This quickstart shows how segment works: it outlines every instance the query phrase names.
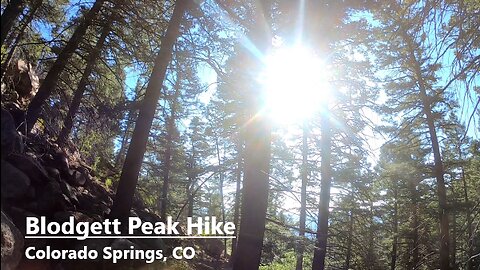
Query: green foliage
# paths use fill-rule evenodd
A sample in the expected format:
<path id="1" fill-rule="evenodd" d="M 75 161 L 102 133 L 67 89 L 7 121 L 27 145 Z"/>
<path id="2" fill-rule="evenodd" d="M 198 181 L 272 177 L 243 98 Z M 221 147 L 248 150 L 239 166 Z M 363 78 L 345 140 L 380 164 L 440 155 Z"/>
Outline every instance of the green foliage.
<path id="1" fill-rule="evenodd" d="M 291 251 L 289 252 L 283 253 L 282 257 L 279 258 L 275 260 L 270 264 L 268 265 L 263 265 L 258 269 L 265 270 L 288 270 L 295 269 L 296 263 L 296 256 L 295 252 Z M 304 265 L 304 269 L 310 269 L 311 267 L 311 256 L 307 256 L 303 259 L 305 260 Z"/>

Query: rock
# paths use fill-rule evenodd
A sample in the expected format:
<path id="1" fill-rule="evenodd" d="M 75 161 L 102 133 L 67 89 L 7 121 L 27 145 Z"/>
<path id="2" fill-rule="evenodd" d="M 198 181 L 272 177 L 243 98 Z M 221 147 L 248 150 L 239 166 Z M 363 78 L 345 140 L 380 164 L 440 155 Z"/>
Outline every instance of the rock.
<path id="1" fill-rule="evenodd" d="M 70 174 L 70 171 L 68 159 L 64 152 L 59 149 L 55 149 L 55 152 L 53 156 L 53 163 L 54 161 L 53 167 L 54 167 L 60 170 L 60 172 L 68 174 Z"/>
<path id="2" fill-rule="evenodd" d="M 87 182 L 88 191 L 94 196 L 98 198 L 97 199 L 101 201 L 105 201 L 108 205 L 112 205 L 113 203 L 113 198 L 112 200 L 113 195 L 106 190 L 105 186 L 104 186 L 97 182 L 91 181 Z"/>
<path id="3" fill-rule="evenodd" d="M 15 122 L 11 114 L 6 110 L 2 108 L 1 111 L 1 155 L 2 159 L 11 153 L 14 152 L 17 147 L 18 141 L 21 141 L 21 137 L 17 134 Z"/>
<path id="4" fill-rule="evenodd" d="M 92 195 L 88 193 L 83 193 L 78 195 L 78 203 L 79 201 L 78 209 L 79 209 L 86 212 L 100 216 L 107 216 L 110 212 L 110 207 L 109 207 L 105 204 L 106 203 L 101 201 L 99 202 L 97 198 Z"/>
<path id="5" fill-rule="evenodd" d="M 162 239 L 156 238 L 146 238 L 144 239 L 138 239 L 138 243 L 141 247 L 143 249 L 164 250 L 168 249 L 167 248 L 164 241 Z"/>
<path id="6" fill-rule="evenodd" d="M 5 209 L 5 211 L 13 222 L 15 223 L 17 228 L 22 232 L 26 230 L 26 217 L 31 216 L 36 216 L 36 215 L 24 209 L 17 207 L 11 207 L 7 209 Z"/>
<path id="7" fill-rule="evenodd" d="M 72 171 L 69 177 L 68 178 L 69 183 L 74 186 L 84 186 L 87 181 L 87 176 L 77 170 L 72 170 Z"/>
<path id="8" fill-rule="evenodd" d="M 127 239 L 123 238 L 118 238 L 114 240 L 110 246 L 115 250 L 128 250 L 132 249 L 129 247 L 134 246 L 134 249 L 140 249 L 140 247 L 136 244 Z"/>
<path id="9" fill-rule="evenodd" d="M 49 176 L 53 178 L 54 179 L 58 180 L 60 177 L 60 172 L 57 168 L 51 167 L 47 167 L 45 168 Z"/>
<path id="10" fill-rule="evenodd" d="M 2 199 L 20 199 L 24 197 L 28 193 L 31 182 L 29 178 L 26 174 L 19 170 L 14 166 L 7 162 L 3 160 L 1 162 L 1 195 Z"/>
<path id="11" fill-rule="evenodd" d="M 12 102 L 4 104 L 6 105 L 3 107 L 9 112 L 13 119 L 17 130 L 19 130 L 18 129 L 26 119 L 26 114 L 25 110 L 20 107 L 18 103 Z"/>
<path id="12" fill-rule="evenodd" d="M 11 82 L 10 87 L 14 89 L 18 95 L 20 101 L 24 101 L 30 99 L 35 95 L 38 90 L 39 86 L 39 78 L 36 74 L 31 64 L 21 59 L 17 61 Z"/>
<path id="13" fill-rule="evenodd" d="M 54 212 L 66 210 L 68 206 L 65 202 L 61 188 L 59 183 L 55 181 L 50 181 L 40 190 L 39 195 L 37 199 L 37 206 L 38 210 L 37 211 L 41 214 L 48 215 Z"/>
<path id="14" fill-rule="evenodd" d="M 86 212 L 100 216 L 105 216 L 109 214 L 110 213 L 110 209 L 105 203 L 100 200 L 95 196 L 90 193 L 86 192 L 77 195 L 79 203 L 79 204 L 78 208 Z"/>
<path id="15" fill-rule="evenodd" d="M 74 208 L 74 206 L 70 199 L 64 194 L 62 194 L 63 202 L 66 206 L 67 210 L 69 208 Z"/>
<path id="16" fill-rule="evenodd" d="M 18 229 L 6 215 L 5 215 L 2 210 L 1 215 L 1 269 L 10 270 L 14 270 L 18 265 L 23 255 L 23 251 L 24 243 L 23 236 Z"/>
<path id="17" fill-rule="evenodd" d="M 59 181 L 61 182 L 59 183 L 62 191 L 64 195 L 66 195 L 70 202 L 78 206 L 79 204 L 79 202 L 74 190 L 69 184 L 63 181 Z"/>
<path id="18" fill-rule="evenodd" d="M 6 211 L 6 212 L 11 219 L 19 230 L 21 231 L 19 232 L 25 232 L 26 230 L 26 217 L 38 217 L 38 216 L 24 209 L 16 207 L 11 207 L 11 208 Z M 47 240 L 42 238 L 30 238 L 24 240 L 24 245 L 30 247 L 30 246 L 34 246 L 37 248 L 43 248 L 47 245 Z M 22 268 L 17 268 L 20 269 L 24 269 Z"/>
<path id="19" fill-rule="evenodd" d="M 10 163 L 23 172 L 34 182 L 41 183 L 50 181 L 48 174 L 44 167 L 40 164 L 34 158 L 27 156 L 19 154 L 11 154 L 7 159 Z"/>
<path id="20" fill-rule="evenodd" d="M 85 193 L 82 193 L 77 196 L 79 203 L 79 208 L 86 211 L 90 212 L 95 210 L 95 204 L 94 206 L 95 198 L 95 197 L 89 193 L 87 192 L 83 192 Z"/>
<path id="21" fill-rule="evenodd" d="M 61 223 L 69 221 L 69 219 L 72 215 L 74 218 L 76 223 L 77 222 L 93 222 L 93 219 L 85 214 L 81 212 L 73 211 L 59 211 L 61 212 L 56 212 L 53 217 L 54 221 Z"/>
<path id="22" fill-rule="evenodd" d="M 109 207 L 103 202 L 99 204 L 99 206 L 102 212 L 103 216 L 109 216 L 111 211 L 110 207 Z"/>
<path id="23" fill-rule="evenodd" d="M 28 189 L 26 196 L 29 199 L 34 199 L 36 196 L 36 192 L 34 186 L 30 185 L 30 187 Z"/>

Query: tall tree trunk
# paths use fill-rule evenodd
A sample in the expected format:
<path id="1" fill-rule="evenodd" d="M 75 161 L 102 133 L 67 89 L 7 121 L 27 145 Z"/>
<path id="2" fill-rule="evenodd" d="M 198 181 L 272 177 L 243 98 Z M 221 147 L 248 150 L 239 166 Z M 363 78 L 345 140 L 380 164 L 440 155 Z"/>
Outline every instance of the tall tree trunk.
<path id="1" fill-rule="evenodd" d="M 192 148 L 191 149 L 192 153 L 190 159 L 187 172 L 188 174 L 188 182 L 186 186 L 187 202 L 187 217 L 193 217 L 194 198 L 193 197 L 194 184 L 197 178 L 195 160 L 196 156 L 195 147 L 195 143 L 194 138 L 196 137 L 192 135 L 191 138 L 191 144 Z"/>
<path id="2" fill-rule="evenodd" d="M 390 270 L 395 270 L 396 266 L 397 257 L 398 239 L 398 187 L 395 182 L 394 185 L 394 199 L 393 220 L 393 239 L 391 257 Z"/>
<path id="3" fill-rule="evenodd" d="M 58 56 L 56 60 L 43 81 L 37 93 L 30 103 L 27 111 L 26 120 L 26 133 L 28 134 L 31 130 L 36 122 L 40 114 L 42 106 L 49 97 L 56 87 L 61 73 L 64 69 L 73 53 L 75 52 L 83 38 L 88 28 L 93 22 L 100 10 L 105 0 L 97 0 L 83 18 L 75 30 L 73 34 Z"/>
<path id="4" fill-rule="evenodd" d="M 321 150 L 321 168 L 320 199 L 318 215 L 317 235 L 316 240 L 313 260 L 312 265 L 312 270 L 325 270 L 325 261 L 327 248 L 328 228 L 330 194 L 330 192 L 332 174 L 331 169 L 331 138 L 332 134 L 329 120 L 327 115 L 323 115 L 321 121 L 321 126 L 322 130 L 320 152 Z"/>
<path id="5" fill-rule="evenodd" d="M 471 214 L 469 209 L 467 208 L 466 212 L 467 230 L 467 236 L 468 238 L 466 242 L 467 244 L 467 252 L 468 260 L 466 266 L 466 270 L 473 270 L 473 257 L 475 252 L 474 251 L 473 246 L 474 248 L 473 235 L 473 226 Z M 468 206 L 470 203 L 468 193 L 467 182 L 465 174 L 464 166 L 460 166 L 462 178 L 461 176 L 463 187 L 463 193 L 465 204 Z M 460 147 L 459 148 L 459 158 L 462 162 L 462 153 Z"/>
<path id="6" fill-rule="evenodd" d="M 300 240 L 297 247 L 297 253 L 296 270 L 303 270 L 303 258 L 305 239 L 304 240 L 306 225 L 306 207 L 307 195 L 308 173 L 308 130 L 307 121 L 305 120 L 303 124 L 302 145 L 302 157 L 301 180 L 301 197 L 300 199 L 301 203 L 300 207 L 299 228 L 299 236 Z"/>
<path id="7" fill-rule="evenodd" d="M 172 158 L 174 145 L 174 137 L 176 130 L 176 105 L 180 91 L 181 76 L 177 74 L 177 79 L 175 85 L 175 92 L 173 97 L 171 101 L 170 108 L 171 112 L 166 122 L 167 127 L 166 136 L 166 146 L 164 159 L 163 174 L 163 181 L 160 200 L 160 216 L 162 220 L 166 220 L 169 201 L 168 197 L 170 188 L 170 174 L 172 162 Z"/>
<path id="8" fill-rule="evenodd" d="M 259 86 L 255 83 L 253 77 L 247 92 L 248 103 L 247 107 L 249 112 L 244 134 L 245 141 L 244 172 L 241 212 L 240 232 L 238 236 L 237 253 L 234 259 L 233 270 L 258 270 L 260 263 L 265 229 L 267 208 L 268 204 L 269 182 L 269 175 L 271 148 L 271 136 L 270 121 L 264 113 L 261 113 L 263 105 L 258 97 L 263 95 Z M 265 2 L 255 1 L 255 28 L 251 30 L 251 34 L 250 38 L 260 52 L 265 52 L 271 41 L 266 20 L 270 13 L 270 8 Z M 261 61 L 254 55 L 250 54 L 245 61 L 247 65 L 245 72 L 249 74 L 253 71 L 259 71 L 262 65 Z"/>
<path id="9" fill-rule="evenodd" d="M 15 24 L 15 20 L 20 16 L 25 7 L 25 1 L 23 0 L 10 0 L 10 1 L 5 8 L 4 11 L 1 16 L 1 25 L 0 42 L 0 46 L 2 46 L 8 34 L 11 30 Z"/>
<path id="10" fill-rule="evenodd" d="M 193 217 L 194 202 L 194 198 L 192 193 L 193 187 L 194 186 L 192 185 L 188 191 L 188 203 L 187 216 L 189 217 Z M 190 179 L 191 183 L 193 184 L 194 182 L 195 181 L 194 179 Z"/>
<path id="11" fill-rule="evenodd" d="M 350 211 L 349 220 L 349 227 L 347 243 L 346 261 L 345 264 L 345 270 L 349 270 L 350 268 L 352 252 L 353 234 L 353 225 L 354 223 L 353 210 L 354 212 L 353 207 Z"/>
<path id="12" fill-rule="evenodd" d="M 237 151 L 237 157 L 236 180 L 235 200 L 234 205 L 234 214 L 233 221 L 235 225 L 235 235 L 238 231 L 240 210 L 241 196 L 241 189 L 242 171 L 243 165 L 242 167 L 243 155 L 243 140 L 240 132 L 239 132 L 237 141 L 236 145 Z M 236 238 L 232 238 L 232 245 L 231 262 L 233 262 L 236 254 L 237 240 Z"/>
<path id="13" fill-rule="evenodd" d="M 167 120 L 166 148 L 164 155 L 164 161 L 162 176 L 163 180 L 160 199 L 160 214 L 161 220 L 166 220 L 167 216 L 168 201 L 168 197 L 170 181 L 170 175 L 172 154 L 173 142 L 173 134 L 175 123 L 174 111 L 171 115 Z"/>
<path id="14" fill-rule="evenodd" d="M 238 237 L 237 249 L 233 267 L 234 270 L 255 270 L 259 268 L 263 243 L 263 238 L 265 229 L 267 205 L 268 205 L 269 175 L 270 149 L 270 136 L 269 121 L 263 116 L 256 115 L 248 124 L 245 141 L 245 161 L 241 211 L 240 231 Z"/>
<path id="15" fill-rule="evenodd" d="M 367 260 L 368 264 L 371 270 L 372 269 L 378 269 L 375 253 L 374 244 L 374 236 L 375 232 L 374 223 L 374 217 L 373 200 L 370 200 L 369 219 L 370 223 L 369 225 L 368 238 L 367 249 L 368 247 Z"/>
<path id="16" fill-rule="evenodd" d="M 6 56 L 1 68 L 1 73 L 0 77 L 4 77 L 3 76 L 10 62 L 14 55 L 16 50 L 19 43 L 22 39 L 25 33 L 26 28 L 28 27 L 33 19 L 36 12 L 41 5 L 43 1 L 41 0 L 36 0 L 38 1 L 34 1 L 33 5 L 25 19 L 23 20 L 22 25 L 20 29 L 18 34 L 13 42 L 12 46 L 10 46 L 10 50 Z"/>
<path id="17" fill-rule="evenodd" d="M 194 175 L 190 175 L 188 179 L 188 184 L 186 189 L 187 195 L 188 204 L 187 207 L 187 216 L 189 217 L 193 217 L 194 203 L 194 194 L 193 196 L 194 185 L 196 178 Z"/>
<path id="18" fill-rule="evenodd" d="M 129 135 L 134 116 L 136 108 L 132 107 L 129 110 L 126 118 L 127 118 L 126 122 L 125 131 L 122 137 L 122 140 L 120 144 L 120 148 L 116 156 L 115 161 L 115 168 L 119 168 L 121 162 L 123 157 L 126 150 Z"/>
<path id="19" fill-rule="evenodd" d="M 182 21 L 183 15 L 188 8 L 191 0 L 176 0 L 175 7 L 172 16 L 162 43 L 160 51 L 155 61 L 152 75 L 148 84 L 142 106 L 141 106 L 123 168 L 112 209 L 111 216 L 124 220 L 128 217 L 131 208 L 136 185 L 138 180 L 138 176 L 142 163 L 152 123 L 156 109 L 168 65 L 172 57 L 173 47 L 176 40 L 180 33 L 180 26 Z"/>
<path id="20" fill-rule="evenodd" d="M 66 116 L 64 120 L 63 126 L 57 139 L 58 145 L 63 146 L 67 141 L 72 129 L 75 116 L 77 113 L 79 108 L 85 91 L 87 87 L 89 78 L 95 66 L 96 62 L 100 55 L 103 47 L 105 43 L 106 39 L 110 33 L 112 21 L 110 17 L 107 21 L 103 27 L 101 34 L 96 44 L 89 54 L 86 66 L 83 73 L 73 97 Z"/>
<path id="21" fill-rule="evenodd" d="M 447 198 L 444 175 L 444 170 L 440 147 L 437 135 L 434 118 L 432 110 L 431 98 L 427 95 L 427 85 L 424 80 L 421 66 L 415 54 L 414 43 L 409 35 L 404 31 L 402 34 L 407 44 L 410 61 L 419 90 L 419 96 L 423 106 L 423 110 L 428 128 L 434 159 L 434 163 L 433 174 L 436 179 L 437 185 L 437 193 L 439 204 L 440 242 L 439 252 L 440 260 L 440 270 L 451 270 L 449 256 L 450 250 L 449 239 L 449 224 L 447 202 Z"/>
<path id="22" fill-rule="evenodd" d="M 222 164 L 221 160 L 219 142 L 217 134 L 216 136 L 216 149 L 218 164 L 220 171 L 219 178 L 219 189 L 221 204 L 222 222 L 225 223 L 225 213 L 224 194 L 223 190 L 224 180 L 224 176 L 222 168 L 221 169 Z M 226 241 L 226 237 L 224 240 L 224 249 L 226 255 L 226 248 L 227 246 Z"/>
<path id="23" fill-rule="evenodd" d="M 451 246 L 451 268 L 454 270 L 458 269 L 457 263 L 456 260 L 456 254 L 457 244 L 456 237 L 457 239 L 456 212 L 454 211 L 452 211 L 452 227 Z M 452 188 L 452 194 L 454 197 L 453 192 L 453 185 Z"/>
<path id="24" fill-rule="evenodd" d="M 419 230 L 418 207 L 418 194 L 416 189 L 417 185 L 415 181 L 411 180 L 409 184 L 410 194 L 410 200 L 412 204 L 411 213 L 411 220 L 410 227 L 412 238 L 412 245 L 409 252 L 411 256 L 410 265 L 409 269 L 416 269 L 419 264 L 419 234 L 418 230 Z"/>
<path id="25" fill-rule="evenodd" d="M 425 115 L 427 120 L 434 156 L 434 172 L 437 182 L 437 191 L 439 203 L 440 236 L 440 270 L 450 270 L 449 247 L 449 227 L 447 203 L 446 187 L 445 186 L 443 163 L 440 152 L 440 148 L 434 124 L 433 115 L 431 111 L 429 103 L 426 96 L 425 91 L 422 91 Z"/>
<path id="26" fill-rule="evenodd" d="M 197 176 L 195 159 L 196 159 L 195 141 L 195 137 L 193 134 L 191 137 L 191 144 L 192 148 L 191 149 L 192 153 L 190 159 L 190 163 L 188 167 L 188 182 L 186 186 L 187 202 L 187 216 L 189 217 L 193 217 L 194 200 L 194 196 L 193 194 L 194 190 L 194 186 Z"/>

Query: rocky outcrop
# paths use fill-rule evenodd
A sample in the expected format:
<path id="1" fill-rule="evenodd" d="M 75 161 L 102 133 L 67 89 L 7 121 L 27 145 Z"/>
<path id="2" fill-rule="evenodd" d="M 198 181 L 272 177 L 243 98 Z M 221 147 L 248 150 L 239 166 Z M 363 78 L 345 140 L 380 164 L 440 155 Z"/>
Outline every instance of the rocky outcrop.
<path id="1" fill-rule="evenodd" d="M 13 152 L 23 152 L 23 145 L 21 137 L 17 131 L 15 121 L 11 114 L 6 110 L 2 108 L 1 113 L 1 158 L 3 159 Z"/>
<path id="2" fill-rule="evenodd" d="M 2 107 L 1 133 L 2 131 L 1 180 L 2 222 L 2 269 L 15 269 L 16 265 L 20 262 L 18 269 L 30 269 L 32 262 L 22 258 L 24 245 L 42 248 L 48 245 L 57 249 L 69 249 L 82 248 L 86 245 L 93 249 L 101 249 L 106 246 L 122 246 L 131 243 L 140 248 L 164 248 L 164 243 L 160 240 L 118 240 L 114 242 L 110 239 L 90 239 L 83 241 L 60 241 L 56 239 L 24 239 L 22 234 L 26 227 L 25 222 L 27 216 L 45 216 L 48 221 L 64 222 L 72 215 L 77 221 L 102 221 L 108 217 L 114 196 L 113 192 L 106 187 L 101 180 L 95 177 L 92 169 L 82 161 L 79 153 L 71 149 L 62 149 L 56 144 L 38 135 L 28 138 L 24 138 L 15 130 L 15 122 L 9 112 Z M 154 222 L 160 220 L 158 216 L 148 211 L 141 200 L 136 197 L 133 212 L 142 219 Z M 70 269 L 69 262 L 52 262 L 42 264 L 43 269 Z"/>
<path id="3" fill-rule="evenodd" d="M 30 178 L 22 171 L 18 169 L 7 161 L 1 160 L 1 196 L 2 200 L 11 200 L 16 201 L 24 199 L 30 191 L 31 183 Z"/>
<path id="4" fill-rule="evenodd" d="M 16 269 L 23 255 L 24 240 L 22 235 L 19 230 L 7 216 L 2 211 L 1 214 L 1 269 L 10 270 Z"/>
<path id="5" fill-rule="evenodd" d="M 24 60 L 19 59 L 8 67 L 5 77 L 6 84 L 6 88 L 10 90 L 9 94 L 13 94 L 15 96 L 9 100 L 11 101 L 16 101 L 22 104 L 26 104 L 37 92 L 39 88 L 39 78 L 31 64 Z"/>

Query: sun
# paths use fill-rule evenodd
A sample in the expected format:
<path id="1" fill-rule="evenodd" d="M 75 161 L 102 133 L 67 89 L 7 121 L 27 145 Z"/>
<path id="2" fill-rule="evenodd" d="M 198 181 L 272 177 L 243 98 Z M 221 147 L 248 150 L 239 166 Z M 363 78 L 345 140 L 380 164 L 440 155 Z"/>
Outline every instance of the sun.
<path id="1" fill-rule="evenodd" d="M 311 50 L 300 46 L 286 48 L 286 47 L 276 48 L 273 52 L 264 58 L 264 69 L 260 77 L 260 82 L 264 88 L 265 98 L 265 110 L 270 117 L 278 122 L 285 123 L 299 122 L 311 117 L 316 113 L 320 111 L 325 104 L 329 102 L 331 95 L 331 91 L 329 82 L 330 78 L 330 71 L 324 61 Z"/>

